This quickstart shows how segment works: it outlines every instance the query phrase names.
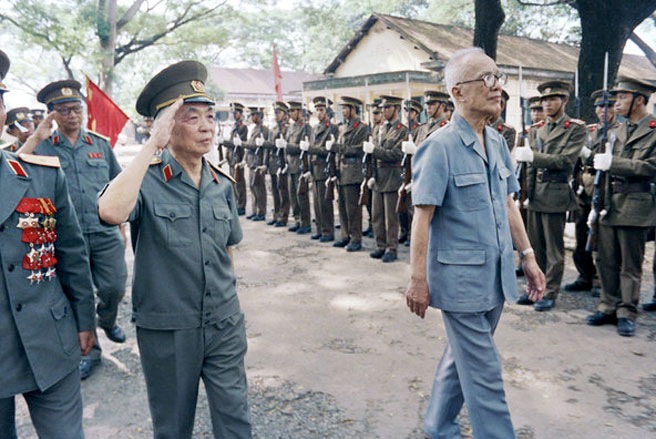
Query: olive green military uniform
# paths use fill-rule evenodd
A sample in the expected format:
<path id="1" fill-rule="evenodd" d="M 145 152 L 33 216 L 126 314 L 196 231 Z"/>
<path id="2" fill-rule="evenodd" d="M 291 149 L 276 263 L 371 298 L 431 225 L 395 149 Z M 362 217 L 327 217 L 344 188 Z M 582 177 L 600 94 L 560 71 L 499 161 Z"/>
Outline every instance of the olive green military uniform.
<path id="1" fill-rule="evenodd" d="M 446 125 L 448 122 L 445 117 L 441 117 L 436 119 L 431 118 L 428 122 L 420 126 L 418 130 L 416 135 L 415 144 L 418 146 L 428 138 L 432 134 L 439 129 Z"/>
<path id="2" fill-rule="evenodd" d="M 291 123 L 287 132 L 286 139 L 288 143 L 286 149 L 289 178 L 289 196 L 291 207 L 296 226 L 292 227 L 292 231 L 296 231 L 299 226 L 306 229 L 310 227 L 311 222 L 311 218 L 309 196 L 309 191 L 299 192 L 299 179 L 301 174 L 300 143 L 306 137 L 310 138 L 311 132 L 311 127 L 300 118 L 298 120 Z"/>
<path id="3" fill-rule="evenodd" d="M 242 177 L 238 181 L 236 178 L 236 167 L 241 166 L 244 159 L 244 151 L 243 147 L 235 148 L 228 148 L 228 161 L 230 168 L 230 174 L 235 180 L 235 187 L 237 198 L 237 206 L 239 214 L 243 214 L 245 211 L 247 195 L 246 192 L 246 184 L 242 168 Z M 235 122 L 231 134 L 231 139 L 233 139 L 237 136 L 244 142 L 248 139 L 248 128 L 243 119 Z"/>
<path id="4" fill-rule="evenodd" d="M 263 147 L 256 147 L 252 150 L 248 149 L 250 176 L 250 183 L 252 199 L 252 205 L 253 219 L 263 220 L 266 214 L 267 198 L 264 171 L 257 168 L 265 164 L 265 148 Z M 255 145 L 256 140 L 261 136 L 266 140 L 269 136 L 269 129 L 261 123 L 254 125 L 249 137 L 248 144 Z"/>
<path id="5" fill-rule="evenodd" d="M 270 180 L 274 211 L 273 218 L 268 224 L 272 225 L 276 223 L 280 223 L 286 225 L 289 214 L 289 201 L 288 178 L 287 174 L 278 175 L 278 170 L 282 171 L 281 164 L 287 161 L 282 159 L 284 152 L 279 151 L 274 146 L 266 149 L 265 163 L 268 169 Z M 276 138 L 280 138 L 280 134 L 285 137 L 288 127 L 287 123 L 277 123 L 270 131 L 269 142 L 274 143 Z"/>
<path id="6" fill-rule="evenodd" d="M 396 253 L 398 245 L 399 221 L 396 209 L 399 195 L 398 191 L 403 181 L 401 174 L 401 162 L 403 154 L 401 150 L 401 143 L 408 138 L 408 128 L 398 120 L 388 122 L 384 122 L 379 142 L 374 138 L 375 149 L 372 155 L 376 161 L 376 184 L 372 193 L 372 208 L 374 235 L 377 249 Z"/>
<path id="7" fill-rule="evenodd" d="M 559 294 L 564 268 L 564 230 L 567 211 L 577 209 L 576 195 L 569 184 L 576 161 L 585 142 L 586 134 L 585 124 L 564 114 L 560 119 L 551 125 L 547 123 L 536 130 L 536 141 L 531 146 L 534 150 L 534 160 L 528 167 L 528 195 L 529 201 L 527 218 L 529 239 L 534 249 L 539 266 L 545 272 L 547 284 L 544 298 L 555 300 Z"/>
<path id="8" fill-rule="evenodd" d="M 516 130 L 510 125 L 505 122 L 500 116 L 498 119 L 489 125 L 496 129 L 505 139 L 509 150 L 513 149 L 516 143 Z"/>
<path id="9" fill-rule="evenodd" d="M 310 155 L 311 165 L 311 172 L 313 183 L 313 203 L 317 233 L 321 237 L 326 241 L 331 240 L 334 236 L 334 207 L 332 198 L 327 199 L 326 194 L 326 181 L 329 176 L 326 160 L 328 153 L 325 146 L 327 140 L 329 140 L 331 135 L 338 137 L 337 128 L 328 119 L 322 123 L 318 123 L 313 129 L 310 147 L 308 151 Z"/>

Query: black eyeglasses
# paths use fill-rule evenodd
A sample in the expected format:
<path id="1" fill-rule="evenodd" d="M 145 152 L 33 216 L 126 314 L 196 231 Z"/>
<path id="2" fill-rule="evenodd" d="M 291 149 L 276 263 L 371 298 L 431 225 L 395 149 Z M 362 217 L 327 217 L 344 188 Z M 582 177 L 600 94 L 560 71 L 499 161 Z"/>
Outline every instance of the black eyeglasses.
<path id="1" fill-rule="evenodd" d="M 484 85 L 488 88 L 492 88 L 497 81 L 500 86 L 504 86 L 506 84 L 507 78 L 506 74 L 502 72 L 497 75 L 491 72 L 482 74 L 482 76 L 476 79 L 466 81 L 462 81 L 455 84 L 455 85 L 459 85 L 479 81 L 483 81 Z"/>
<path id="2" fill-rule="evenodd" d="M 56 112 L 63 116 L 66 116 L 73 112 L 77 114 L 81 114 L 82 112 L 82 106 L 80 105 L 75 105 L 77 106 L 55 108 Z"/>

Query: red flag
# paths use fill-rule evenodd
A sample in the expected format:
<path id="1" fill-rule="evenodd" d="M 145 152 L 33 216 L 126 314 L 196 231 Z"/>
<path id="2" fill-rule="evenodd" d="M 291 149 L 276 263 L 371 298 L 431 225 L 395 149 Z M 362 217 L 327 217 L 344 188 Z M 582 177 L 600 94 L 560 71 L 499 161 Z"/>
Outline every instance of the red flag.
<path id="1" fill-rule="evenodd" d="M 279 65 L 276 50 L 275 45 L 273 45 L 273 58 L 272 65 L 274 80 L 274 86 L 278 102 L 279 101 L 283 101 L 282 84 L 282 76 Z"/>
<path id="2" fill-rule="evenodd" d="M 97 132 L 110 138 L 110 144 L 113 148 L 118 136 L 129 118 L 121 109 L 120 107 L 113 102 L 111 98 L 104 93 L 93 81 L 86 77 L 88 123 L 87 128 Z"/>

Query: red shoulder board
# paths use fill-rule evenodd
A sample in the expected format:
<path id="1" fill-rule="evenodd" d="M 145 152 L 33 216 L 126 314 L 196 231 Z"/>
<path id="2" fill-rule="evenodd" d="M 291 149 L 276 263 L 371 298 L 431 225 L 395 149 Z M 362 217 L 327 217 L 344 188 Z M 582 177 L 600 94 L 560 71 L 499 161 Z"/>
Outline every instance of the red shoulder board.
<path id="1" fill-rule="evenodd" d="M 167 164 L 162 170 L 165 181 L 168 182 L 172 177 L 172 168 L 170 164 Z"/>
<path id="2" fill-rule="evenodd" d="M 325 124 L 326 128 L 329 128 L 330 126 L 330 122 L 329 121 L 325 123 L 327 124 Z"/>
<path id="3" fill-rule="evenodd" d="M 8 159 L 7 162 L 14 173 L 15 174 L 21 177 L 26 177 L 28 176 L 26 172 L 22 166 L 18 161 Z"/>
<path id="4" fill-rule="evenodd" d="M 543 121 L 545 120 L 541 121 L 538 123 L 538 127 L 540 127 L 540 128 L 545 125 L 545 121 Z"/>
<path id="5" fill-rule="evenodd" d="M 595 132 L 597 129 L 597 125 L 590 125 L 589 127 L 589 131 L 591 132 Z"/>
<path id="6" fill-rule="evenodd" d="M 563 125 L 564 125 L 565 128 L 569 128 L 571 124 L 572 123 L 568 120 L 569 121 L 565 121 Z"/>
<path id="7" fill-rule="evenodd" d="M 91 145 L 93 143 L 91 137 L 89 135 L 85 135 L 84 138 L 84 140 L 86 143 Z"/>
<path id="8" fill-rule="evenodd" d="M 52 141 L 54 145 L 58 145 L 60 143 L 60 139 L 58 135 L 54 135 L 56 136 L 53 136 Z"/>
<path id="9" fill-rule="evenodd" d="M 440 122 L 440 127 L 442 127 L 446 125 L 447 123 L 447 122 L 443 120 L 443 121 Z"/>
<path id="10" fill-rule="evenodd" d="M 502 124 L 498 124 L 497 126 L 497 130 L 500 132 L 502 132 L 504 127 L 503 126 Z"/>
<path id="11" fill-rule="evenodd" d="M 649 124 L 649 127 L 653 129 L 656 128 L 656 120 L 651 120 Z"/>
<path id="12" fill-rule="evenodd" d="M 103 156 L 101 152 L 89 152 L 88 154 L 88 158 L 95 159 L 101 159 Z"/>
<path id="13" fill-rule="evenodd" d="M 355 122 L 353 126 L 353 128 L 358 128 L 359 124 L 359 122 Z"/>

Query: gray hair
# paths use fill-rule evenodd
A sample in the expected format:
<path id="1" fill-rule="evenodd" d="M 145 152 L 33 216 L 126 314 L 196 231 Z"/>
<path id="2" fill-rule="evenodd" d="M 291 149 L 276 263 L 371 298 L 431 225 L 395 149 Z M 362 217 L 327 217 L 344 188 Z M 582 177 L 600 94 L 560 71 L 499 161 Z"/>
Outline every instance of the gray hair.
<path id="1" fill-rule="evenodd" d="M 455 84 L 461 80 L 464 76 L 465 71 L 467 67 L 467 63 L 465 62 L 471 55 L 478 54 L 486 55 L 483 49 L 479 47 L 470 47 L 468 48 L 462 49 L 455 52 L 448 61 L 444 69 L 444 79 L 447 91 L 451 96 L 452 100 L 454 98 L 451 94 L 451 90 Z"/>

